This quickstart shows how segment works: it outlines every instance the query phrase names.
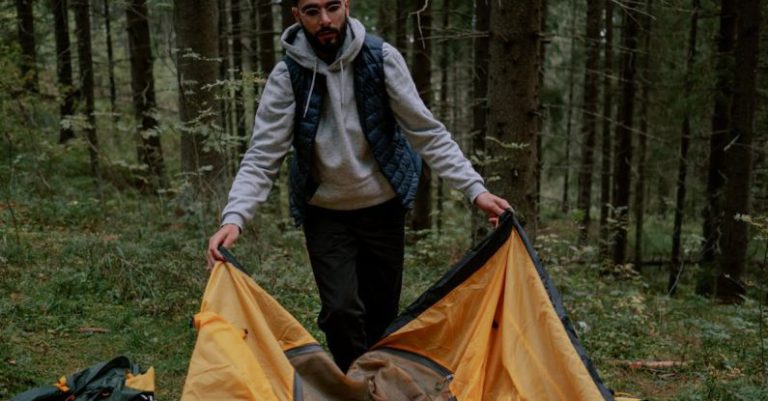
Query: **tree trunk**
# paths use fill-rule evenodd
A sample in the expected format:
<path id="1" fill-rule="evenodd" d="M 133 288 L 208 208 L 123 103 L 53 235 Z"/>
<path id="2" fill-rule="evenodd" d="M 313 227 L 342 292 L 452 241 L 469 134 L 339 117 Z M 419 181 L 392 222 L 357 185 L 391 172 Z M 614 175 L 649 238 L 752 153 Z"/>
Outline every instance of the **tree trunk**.
<path id="1" fill-rule="evenodd" d="M 648 135 L 648 111 L 650 104 L 650 94 L 653 80 L 651 76 L 650 61 L 651 47 L 651 37 L 653 14 L 653 0 L 647 0 L 646 11 L 643 17 L 643 51 L 641 57 L 641 67 L 642 79 L 640 121 L 640 132 L 638 138 L 637 179 L 634 194 L 634 204 L 633 208 L 635 220 L 634 266 L 638 271 L 642 269 L 643 263 L 643 244 L 644 240 L 643 229 L 644 223 L 646 175 L 647 175 L 646 167 Z"/>
<path id="2" fill-rule="evenodd" d="M 145 177 L 146 191 L 153 191 L 166 186 L 165 172 L 162 148 L 159 133 L 157 129 L 158 123 L 153 114 L 156 108 L 155 89 L 153 71 L 153 61 L 146 0 L 131 0 L 126 9 L 128 38 L 131 68 L 131 85 L 133 97 L 134 113 L 138 125 L 137 134 L 137 153 L 139 162 L 147 167 L 147 172 Z"/>
<path id="3" fill-rule="evenodd" d="M 75 16 L 79 71 L 79 78 L 80 82 L 79 89 L 80 98 L 85 107 L 84 111 L 87 123 L 84 131 L 88 145 L 90 161 L 91 174 L 97 182 L 97 191 L 99 188 L 99 177 L 98 142 L 96 128 L 94 98 L 94 77 L 92 57 L 91 32 L 90 0 L 74 0 L 72 4 Z"/>
<path id="4" fill-rule="evenodd" d="M 219 80 L 224 81 L 229 81 L 230 77 L 230 57 L 229 34 L 228 29 L 229 27 L 227 10 L 228 0 L 218 0 L 219 19 L 218 24 L 219 57 L 221 61 L 219 65 Z M 230 102 L 233 97 L 231 91 L 231 87 L 227 85 L 220 88 L 219 111 L 222 126 L 226 135 L 231 137 L 233 133 L 231 114 Z M 229 156 L 233 159 L 237 158 Z"/>
<path id="5" fill-rule="evenodd" d="M 687 172 L 688 166 L 688 153 L 690 145 L 691 133 L 690 121 L 692 112 L 690 104 L 693 87 L 693 78 L 696 49 L 700 0 L 693 0 L 691 20 L 686 66 L 686 72 L 683 96 L 685 107 L 681 129 L 679 153 L 679 160 L 676 197 L 676 204 L 672 237 L 672 245 L 671 266 L 668 284 L 668 292 L 674 295 L 681 270 L 681 234 L 685 205 Z"/>
<path id="6" fill-rule="evenodd" d="M 561 212 L 565 214 L 569 211 L 569 192 L 570 174 L 571 144 L 573 120 L 573 113 L 574 103 L 573 105 L 575 82 L 576 58 L 576 42 L 577 38 L 576 23 L 576 0 L 571 0 L 571 19 L 570 48 L 569 55 L 570 61 L 568 82 L 569 82 L 567 111 L 566 128 L 566 137 L 564 142 L 565 150 L 563 166 L 564 177 L 563 178 L 563 186 L 561 206 Z"/>
<path id="7" fill-rule="evenodd" d="M 407 26 L 409 10 L 408 4 L 408 0 L 396 0 L 396 8 L 395 12 L 397 21 L 396 22 L 396 40 L 395 44 L 398 49 L 404 56 L 406 60 L 408 59 L 407 54 L 408 43 L 407 32 Z"/>
<path id="8" fill-rule="evenodd" d="M 276 64 L 274 40 L 274 26 L 271 0 L 256 0 L 259 6 L 258 10 L 259 24 L 259 54 L 260 68 L 264 74 L 269 74 Z"/>
<path id="9" fill-rule="evenodd" d="M 617 225 L 614 229 L 613 254 L 613 264 L 620 265 L 626 263 L 626 255 L 628 220 L 628 212 L 630 196 L 632 161 L 632 137 L 636 83 L 635 78 L 638 43 L 639 21 L 641 14 L 639 10 L 640 2 L 636 0 L 627 0 L 623 2 L 622 48 L 623 52 L 621 59 L 621 73 L 620 78 L 622 90 L 622 98 L 619 103 L 618 122 L 616 133 L 617 144 L 614 165 L 614 172 L 613 199 L 615 204 Z"/>
<path id="10" fill-rule="evenodd" d="M 544 87 L 545 72 L 544 67 L 546 59 L 546 46 L 550 41 L 547 26 L 548 9 L 549 3 L 547 0 L 542 0 L 540 16 L 540 35 L 538 55 L 537 54 L 539 67 L 538 72 L 538 84 L 539 88 Z M 536 135 L 536 145 L 535 192 L 535 206 L 534 211 L 537 220 L 536 225 L 538 226 L 540 222 L 542 174 L 544 168 L 543 147 L 543 142 L 542 135 Z M 537 120 L 537 128 L 543 125 L 544 106 L 541 102 L 541 98 L 539 98 L 539 114 Z"/>
<path id="11" fill-rule="evenodd" d="M 174 23 L 177 35 L 178 57 L 177 58 L 180 102 L 180 116 L 184 127 L 181 138 L 181 158 L 182 172 L 196 178 L 195 185 L 200 189 L 205 188 L 204 184 L 213 184 L 222 172 L 223 162 L 218 151 L 217 138 L 213 136 L 213 126 L 216 121 L 216 97 L 214 91 L 204 87 L 215 82 L 218 76 L 218 63 L 219 49 L 218 8 L 216 0 L 175 0 L 174 5 Z"/>
<path id="12" fill-rule="evenodd" d="M 38 76 L 36 62 L 36 42 L 34 32 L 33 0 L 15 0 L 17 15 L 17 27 L 18 37 L 22 53 L 20 67 L 22 77 L 25 90 L 35 93 L 38 93 Z"/>
<path id="13" fill-rule="evenodd" d="M 113 131 L 114 129 L 114 125 L 117 121 L 118 116 L 116 104 L 116 87 L 114 71 L 114 55 L 111 28 L 111 18 L 109 6 L 109 0 L 104 0 L 103 3 L 104 17 L 107 51 L 107 61 L 109 85 L 110 97 L 110 109 L 113 125 Z"/>
<path id="14" fill-rule="evenodd" d="M 392 8 L 394 5 L 394 0 L 378 0 L 377 21 L 377 33 L 386 41 L 394 43 L 394 32 L 396 15 L 393 16 Z"/>
<path id="15" fill-rule="evenodd" d="M 451 53 L 451 42 L 444 38 L 441 51 L 440 69 L 441 73 L 440 92 L 440 96 L 441 118 L 450 131 L 454 132 L 455 122 L 451 117 L 451 108 L 449 102 L 449 78 Z M 436 205 L 437 205 L 437 229 L 438 235 L 442 233 L 443 222 L 444 218 L 444 183 L 442 178 L 438 178 L 437 183 Z M 442 14 L 443 12 L 442 25 L 443 34 L 447 35 L 450 29 L 451 0 L 443 0 Z"/>
<path id="16" fill-rule="evenodd" d="M 292 13 L 292 0 L 281 0 L 281 12 L 282 24 L 283 30 L 285 30 L 296 22 L 294 17 Z"/>
<path id="17" fill-rule="evenodd" d="M 486 0 L 475 0 L 474 5 L 474 37 L 473 88 L 471 144 L 471 157 L 474 169 L 484 176 L 486 157 L 486 141 L 488 109 L 488 96 L 489 42 L 490 20 L 490 3 Z M 485 215 L 473 207 L 473 238 L 475 242 L 487 235 L 488 227 Z"/>
<path id="18" fill-rule="evenodd" d="M 243 82 L 243 53 L 242 30 L 242 24 L 240 0 L 231 0 L 230 7 L 232 47 L 232 65 L 234 85 L 234 95 L 233 100 L 234 106 L 235 130 L 239 143 L 239 152 L 241 155 L 246 152 L 248 144 L 248 139 L 246 135 L 245 120 L 245 104 Z M 235 159 L 240 161 L 240 156 Z"/>
<path id="19" fill-rule="evenodd" d="M 422 0 L 414 0 L 413 7 L 419 11 L 414 14 L 413 33 L 415 40 L 414 48 L 413 75 L 414 81 L 421 97 L 428 109 L 431 105 L 432 89 L 431 81 L 432 33 L 432 9 L 431 2 L 424 3 L 422 9 Z M 431 217 L 431 206 L 432 202 L 431 189 L 432 183 L 431 170 L 425 162 L 422 166 L 422 173 L 419 183 L 412 215 L 411 228 L 415 231 L 430 229 L 432 224 Z"/>
<path id="20" fill-rule="evenodd" d="M 516 210 L 519 218 L 528 223 L 528 231 L 535 236 L 536 228 L 535 204 L 536 196 L 536 151 L 538 128 L 539 64 L 538 60 L 542 5 L 541 0 L 533 0 L 525 2 L 491 2 L 489 82 L 488 94 L 489 116 L 487 124 L 488 152 L 491 159 L 488 170 L 499 176 L 499 180 L 488 183 L 492 191 L 507 199 Z"/>
<path id="21" fill-rule="evenodd" d="M 714 264 L 720 248 L 721 226 L 723 218 L 723 192 L 725 184 L 724 174 L 725 166 L 725 148 L 728 143 L 728 133 L 731 123 L 731 117 L 730 113 L 733 94 L 733 74 L 734 68 L 733 51 L 735 43 L 736 25 L 736 1 L 722 0 L 719 31 L 717 39 L 718 56 L 717 60 L 714 97 L 714 111 L 712 117 L 712 129 L 709 145 L 709 159 L 706 192 L 706 205 L 704 209 L 702 263 L 703 273 L 697 286 L 697 292 L 706 295 L 713 291 Z"/>
<path id="22" fill-rule="evenodd" d="M 753 150 L 752 152 L 753 127 L 756 103 L 756 74 L 758 63 L 760 17 L 761 13 L 759 0 L 744 0 L 738 2 L 737 35 L 735 50 L 735 71 L 733 104 L 731 110 L 732 126 L 729 131 L 728 146 L 726 153 L 725 174 L 727 178 L 725 186 L 724 218 L 722 222 L 721 254 L 719 258 L 719 272 L 716 283 L 716 296 L 720 301 L 728 303 L 741 303 L 746 290 L 742 282 L 742 277 L 746 268 L 746 256 L 749 239 L 747 222 L 737 219 L 737 215 L 746 215 L 750 214 Z"/>
<path id="23" fill-rule="evenodd" d="M 577 206 L 583 214 L 582 220 L 580 225 L 579 244 L 583 246 L 587 242 L 591 220 L 591 212 L 592 180 L 594 160 L 594 151 L 596 139 L 598 104 L 598 73 L 600 54 L 600 20 L 602 8 L 600 0 L 587 0 L 586 34 L 586 54 L 583 99 L 582 126 L 582 135 L 583 139 L 581 151 L 581 165 L 579 171 L 579 192 L 577 202 Z"/>
<path id="24" fill-rule="evenodd" d="M 57 72 L 57 76 L 59 95 L 59 114 L 61 120 L 66 120 L 70 118 L 74 112 L 74 97 L 73 76 L 71 56 L 71 48 L 69 36 L 68 21 L 68 11 L 66 0 L 51 0 L 51 5 L 54 15 L 54 23 L 56 50 Z M 60 124 L 59 139 L 59 143 L 64 144 L 74 137 L 74 133 L 69 124 Z"/>
<path id="25" fill-rule="evenodd" d="M 600 252 L 602 259 L 607 260 L 609 253 L 608 245 L 612 242 L 610 238 L 611 234 L 608 217 L 611 213 L 612 208 L 611 191 L 612 187 L 611 176 L 612 161 L 613 105 L 613 48 L 613 0 L 605 0 L 604 25 L 605 36 L 603 66 L 603 88 L 602 129 L 601 160 L 601 183 L 600 206 Z"/>

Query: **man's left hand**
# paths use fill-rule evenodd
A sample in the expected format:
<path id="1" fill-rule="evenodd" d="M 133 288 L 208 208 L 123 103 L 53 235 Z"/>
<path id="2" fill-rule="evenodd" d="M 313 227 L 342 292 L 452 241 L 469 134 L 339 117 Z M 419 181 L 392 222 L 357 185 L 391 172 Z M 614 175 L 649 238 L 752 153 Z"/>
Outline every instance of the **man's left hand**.
<path id="1" fill-rule="evenodd" d="M 474 199 L 474 204 L 487 215 L 490 223 L 495 226 L 498 224 L 498 217 L 505 211 L 512 208 L 506 200 L 495 195 L 489 192 L 483 192 Z"/>

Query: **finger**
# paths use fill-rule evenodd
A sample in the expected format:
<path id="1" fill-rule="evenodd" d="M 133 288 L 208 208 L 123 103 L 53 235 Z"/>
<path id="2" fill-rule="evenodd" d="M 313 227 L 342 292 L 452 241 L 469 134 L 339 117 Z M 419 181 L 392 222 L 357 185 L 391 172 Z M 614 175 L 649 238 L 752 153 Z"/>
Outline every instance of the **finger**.
<path id="1" fill-rule="evenodd" d="M 233 245 L 237 238 L 237 234 L 232 234 L 227 236 L 226 236 L 222 242 L 222 246 L 225 248 L 229 248 Z"/>

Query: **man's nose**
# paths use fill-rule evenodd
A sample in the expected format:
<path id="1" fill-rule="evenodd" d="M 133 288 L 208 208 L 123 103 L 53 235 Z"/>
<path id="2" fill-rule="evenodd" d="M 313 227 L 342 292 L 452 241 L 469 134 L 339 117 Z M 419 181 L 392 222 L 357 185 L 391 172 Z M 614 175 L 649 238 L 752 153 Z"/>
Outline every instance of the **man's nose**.
<path id="1" fill-rule="evenodd" d="M 320 24 L 323 26 L 327 26 L 331 24 L 331 19 L 329 13 L 326 9 L 325 10 L 324 8 L 320 10 Z"/>

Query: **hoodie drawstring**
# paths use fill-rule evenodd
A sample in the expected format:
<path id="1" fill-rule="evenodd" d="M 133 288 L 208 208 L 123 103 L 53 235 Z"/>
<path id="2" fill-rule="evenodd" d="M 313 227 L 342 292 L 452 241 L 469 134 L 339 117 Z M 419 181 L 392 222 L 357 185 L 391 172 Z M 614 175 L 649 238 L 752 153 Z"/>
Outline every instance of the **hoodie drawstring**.
<path id="1" fill-rule="evenodd" d="M 317 70 L 317 65 L 318 63 L 316 58 L 315 61 L 313 70 L 313 74 L 308 97 L 307 98 L 304 112 L 302 118 L 305 118 L 308 112 L 309 107 L 311 102 L 311 99 L 315 84 L 316 80 Z"/>
<path id="2" fill-rule="evenodd" d="M 341 75 L 341 103 L 342 109 L 343 109 L 345 101 L 344 96 L 345 89 L 344 82 L 344 72 L 343 59 L 340 59 Z"/>

